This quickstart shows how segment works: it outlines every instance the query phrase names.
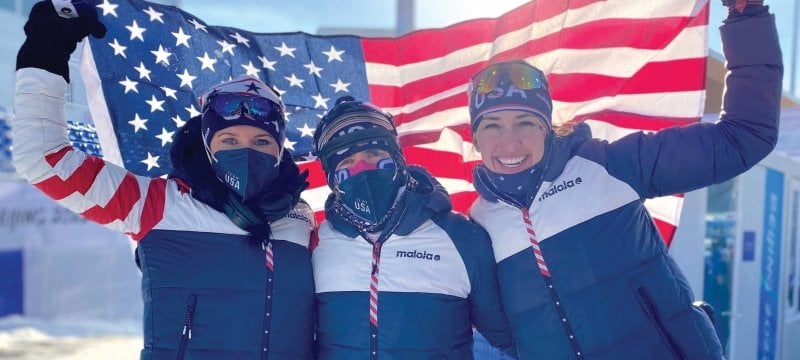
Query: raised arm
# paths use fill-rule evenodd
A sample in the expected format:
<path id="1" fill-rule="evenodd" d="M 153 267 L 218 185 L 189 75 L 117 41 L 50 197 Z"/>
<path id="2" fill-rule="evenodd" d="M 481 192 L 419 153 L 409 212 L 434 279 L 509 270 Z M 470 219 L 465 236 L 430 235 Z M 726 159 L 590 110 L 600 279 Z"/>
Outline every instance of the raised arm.
<path id="1" fill-rule="evenodd" d="M 783 70 L 781 53 L 774 18 L 765 6 L 758 5 L 750 7 L 741 14 L 732 14 L 721 28 L 723 48 L 729 72 L 726 77 L 722 114 L 719 121 L 714 124 L 705 123 L 667 129 L 650 135 L 641 133 L 632 134 L 610 144 L 596 145 L 606 147 L 609 172 L 631 184 L 642 197 L 646 198 L 689 191 L 725 181 L 746 171 L 768 155 L 773 149 L 777 141 Z"/>

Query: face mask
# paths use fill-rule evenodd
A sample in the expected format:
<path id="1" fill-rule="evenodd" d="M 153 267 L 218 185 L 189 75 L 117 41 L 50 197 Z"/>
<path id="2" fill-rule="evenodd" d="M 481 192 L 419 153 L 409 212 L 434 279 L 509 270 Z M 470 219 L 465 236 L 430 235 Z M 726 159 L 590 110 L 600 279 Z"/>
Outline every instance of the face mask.
<path id="1" fill-rule="evenodd" d="M 382 219 L 389 209 L 394 201 L 398 187 L 395 180 L 397 173 L 395 169 L 377 169 L 360 172 L 343 180 L 337 187 L 340 201 L 353 211 L 358 216 L 366 220 L 371 224 L 375 224 Z"/>
<path id="2" fill-rule="evenodd" d="M 212 168 L 219 179 L 229 188 L 239 195 L 243 201 L 249 200 L 263 191 L 278 175 L 277 157 L 255 150 L 248 148 L 231 150 L 221 150 L 216 152 L 212 158 Z"/>

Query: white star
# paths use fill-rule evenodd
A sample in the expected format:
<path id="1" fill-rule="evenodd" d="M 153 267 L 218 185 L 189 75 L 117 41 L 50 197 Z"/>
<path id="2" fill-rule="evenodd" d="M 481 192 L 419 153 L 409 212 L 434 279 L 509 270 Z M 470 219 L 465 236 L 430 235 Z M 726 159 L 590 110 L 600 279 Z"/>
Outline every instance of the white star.
<path id="1" fill-rule="evenodd" d="M 117 13 L 116 12 L 116 8 L 120 5 L 112 4 L 107 0 L 104 0 L 102 4 L 96 6 L 99 8 L 103 10 L 102 16 L 106 16 L 109 14 L 113 15 L 114 17 L 118 17 Z"/>
<path id="2" fill-rule="evenodd" d="M 195 105 L 190 105 L 190 107 L 186 107 L 185 109 L 189 112 L 189 117 L 191 118 L 201 115 L 201 113 L 193 106 Z"/>
<path id="3" fill-rule="evenodd" d="M 142 41 L 144 41 L 143 34 L 146 29 L 144 28 L 139 27 L 135 19 L 130 26 L 125 26 L 130 32 L 131 33 L 130 38 L 130 40 L 137 38 Z"/>
<path id="4" fill-rule="evenodd" d="M 114 50 L 114 55 L 122 55 L 123 58 L 127 58 L 125 53 L 126 47 L 121 45 L 116 38 L 115 38 L 112 43 L 108 43 Z"/>
<path id="5" fill-rule="evenodd" d="M 258 58 L 262 63 L 262 68 L 265 68 L 274 71 L 276 70 L 274 66 L 277 62 L 278 61 L 271 61 L 264 56 L 258 56 Z"/>
<path id="6" fill-rule="evenodd" d="M 162 86 L 161 89 L 165 92 L 165 96 L 168 97 L 170 97 L 176 100 L 177 100 L 177 96 L 176 95 L 177 91 L 173 89 L 169 88 L 165 86 Z"/>
<path id="7" fill-rule="evenodd" d="M 201 70 L 205 69 L 209 69 L 213 72 L 215 71 L 214 66 L 214 65 L 217 61 L 217 59 L 211 58 L 208 55 L 205 51 L 203 57 L 197 57 L 198 60 L 201 61 L 202 65 L 201 66 Z"/>
<path id="8" fill-rule="evenodd" d="M 150 52 L 156 56 L 156 63 L 162 63 L 166 65 L 170 65 L 169 60 L 169 56 L 173 55 L 172 54 L 172 53 L 166 51 L 160 43 L 159 45 L 159 49 L 156 51 L 152 51 Z"/>
<path id="9" fill-rule="evenodd" d="M 289 48 L 285 43 L 283 41 L 280 47 L 273 47 L 280 52 L 280 57 L 286 56 L 290 56 L 294 58 L 296 56 L 292 53 L 297 49 L 295 48 Z"/>
<path id="10" fill-rule="evenodd" d="M 145 67 L 145 65 L 141 61 L 139 67 L 134 67 L 134 68 L 139 74 L 139 79 L 145 78 L 150 81 L 153 81 L 150 77 L 150 75 L 151 71 Z"/>
<path id="11" fill-rule="evenodd" d="M 309 69 L 309 75 L 313 74 L 318 77 L 322 77 L 321 76 L 320 72 L 324 69 L 316 66 L 313 61 L 309 61 L 311 62 L 302 66 L 308 69 Z"/>
<path id="12" fill-rule="evenodd" d="M 135 115 L 135 119 L 128 122 L 130 124 L 134 126 L 134 133 L 137 133 L 140 129 L 147 130 L 148 130 L 146 126 L 147 119 L 141 119 L 137 112 Z"/>
<path id="13" fill-rule="evenodd" d="M 162 18 L 163 14 L 163 13 L 157 11 L 150 6 L 148 9 L 143 11 L 149 15 L 149 21 L 153 22 L 154 21 L 158 21 L 162 23 L 163 24 L 164 22 Z"/>
<path id="14" fill-rule="evenodd" d="M 157 111 L 157 110 L 164 111 L 163 104 L 166 102 L 162 100 L 158 100 L 155 96 L 156 95 L 152 95 L 151 99 L 149 100 L 144 101 L 149 104 L 151 108 L 151 113 Z"/>
<path id="15" fill-rule="evenodd" d="M 242 67 L 246 70 L 246 74 L 249 75 L 257 77 L 259 72 L 262 70 L 257 69 L 252 63 L 252 61 L 248 61 L 248 64 L 244 65 L 239 65 Z"/>
<path id="16" fill-rule="evenodd" d="M 322 53 L 328 56 L 328 62 L 330 62 L 334 60 L 338 60 L 339 62 L 343 62 L 341 55 L 345 52 L 344 50 L 340 51 L 337 51 L 334 46 L 331 46 L 330 50 L 326 52 L 327 51 L 323 51 Z"/>
<path id="17" fill-rule="evenodd" d="M 223 40 L 221 41 L 216 41 L 222 48 L 223 53 L 227 52 L 231 54 L 232 57 L 234 55 L 233 50 L 236 46 L 235 44 L 228 43 L 227 41 Z"/>
<path id="18" fill-rule="evenodd" d="M 318 95 L 314 96 L 310 96 L 315 100 L 315 104 L 314 108 L 322 107 L 326 109 L 328 109 L 327 102 L 330 98 L 325 98 L 320 94 L 322 93 L 318 93 Z"/>
<path id="19" fill-rule="evenodd" d="M 188 43 L 188 41 L 192 36 L 185 34 L 181 27 L 179 27 L 178 32 L 174 32 L 170 33 L 176 38 L 176 46 L 183 45 L 187 47 L 188 48 L 190 47 Z"/>
<path id="20" fill-rule="evenodd" d="M 158 161 L 160 157 L 161 156 L 153 156 L 148 150 L 147 155 L 147 159 L 140 161 L 142 163 L 147 165 L 147 169 L 148 171 L 152 169 L 154 167 L 161 167 L 158 165 Z"/>
<path id="21" fill-rule="evenodd" d="M 238 42 L 236 43 L 241 43 L 245 45 L 245 46 L 249 48 L 250 47 L 249 42 L 250 40 L 246 38 L 245 38 L 237 32 L 233 35 L 228 35 L 233 38 Z"/>
<path id="22" fill-rule="evenodd" d="M 208 32 L 205 25 L 201 24 L 200 22 L 195 19 L 194 19 L 187 21 L 193 24 L 196 30 L 200 30 L 205 32 L 208 33 Z"/>
<path id="23" fill-rule="evenodd" d="M 335 93 L 337 93 L 340 91 L 349 92 L 348 87 L 352 84 L 350 83 L 345 83 L 340 79 L 338 79 L 336 84 L 328 84 L 335 89 Z"/>
<path id="24" fill-rule="evenodd" d="M 304 160 L 309 161 L 313 161 L 317 160 L 317 157 L 310 152 L 306 155 L 303 156 Z"/>
<path id="25" fill-rule="evenodd" d="M 119 84 L 123 85 L 125 89 L 124 88 L 124 92 L 126 95 L 129 91 L 133 91 L 137 93 L 138 93 L 138 87 L 137 89 L 138 82 L 136 81 L 130 80 L 126 75 L 125 80 L 119 82 Z"/>
<path id="26" fill-rule="evenodd" d="M 175 123 L 177 128 L 180 128 L 184 126 L 186 122 L 181 119 L 179 115 L 177 115 L 171 118 Z"/>
<path id="27" fill-rule="evenodd" d="M 162 141 L 162 147 L 163 147 L 168 143 L 172 143 L 173 141 L 173 136 L 175 133 L 175 131 L 169 132 L 164 128 L 162 126 L 162 133 L 159 135 L 154 136 Z"/>
<path id="28" fill-rule="evenodd" d="M 292 72 L 291 77 L 284 77 L 286 80 L 290 82 L 290 87 L 295 86 L 296 86 L 302 89 L 303 87 L 302 83 L 306 80 L 302 80 L 296 77 L 294 73 L 293 74 Z"/>
<path id="29" fill-rule="evenodd" d="M 272 85 L 273 89 L 277 92 L 279 96 L 283 96 L 282 95 L 287 92 L 284 90 L 282 90 L 276 86 Z"/>
<path id="30" fill-rule="evenodd" d="M 313 138 L 315 130 L 317 129 L 313 128 L 310 128 L 307 123 L 304 123 L 304 126 L 301 128 L 296 128 L 297 130 L 301 132 L 301 137 L 305 137 L 306 136 L 311 137 Z"/>
<path id="31" fill-rule="evenodd" d="M 188 69 L 185 68 L 183 74 L 175 74 L 181 79 L 181 83 L 180 86 L 186 86 L 192 89 L 192 82 L 198 77 L 192 75 L 188 73 Z"/>
<path id="32" fill-rule="evenodd" d="M 284 148 L 290 150 L 294 151 L 294 145 L 298 143 L 296 142 L 290 141 L 288 137 L 284 139 Z"/>

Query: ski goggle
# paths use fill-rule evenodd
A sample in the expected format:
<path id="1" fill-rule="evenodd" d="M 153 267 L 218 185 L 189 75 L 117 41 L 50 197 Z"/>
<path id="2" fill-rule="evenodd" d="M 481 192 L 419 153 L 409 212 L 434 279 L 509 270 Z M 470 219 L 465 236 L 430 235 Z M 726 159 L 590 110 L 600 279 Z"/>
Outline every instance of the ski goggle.
<path id="1" fill-rule="evenodd" d="M 209 97 L 203 111 L 211 110 L 226 120 L 233 120 L 243 116 L 257 121 L 268 122 L 284 119 L 283 110 L 281 106 L 273 101 L 260 96 L 238 93 L 217 93 Z"/>
<path id="2" fill-rule="evenodd" d="M 516 88 L 526 90 L 542 88 L 545 81 L 541 71 L 523 62 L 505 62 L 492 65 L 475 74 L 471 79 L 469 84 L 470 88 L 470 94 L 487 94 L 495 90 L 503 77 L 506 76 Z"/>
<path id="3" fill-rule="evenodd" d="M 345 180 L 355 175 L 365 171 L 386 169 L 387 170 L 397 170 L 393 159 L 390 157 L 378 160 L 375 164 L 365 160 L 359 160 L 357 163 L 350 167 L 337 170 L 334 175 L 334 180 L 336 184 L 340 184 Z"/>

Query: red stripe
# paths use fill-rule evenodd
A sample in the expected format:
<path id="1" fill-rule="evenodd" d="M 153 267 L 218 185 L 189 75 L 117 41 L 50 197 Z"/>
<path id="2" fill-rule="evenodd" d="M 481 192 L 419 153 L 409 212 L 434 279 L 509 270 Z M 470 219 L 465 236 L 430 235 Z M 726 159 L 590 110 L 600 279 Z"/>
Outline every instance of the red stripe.
<path id="1" fill-rule="evenodd" d="M 130 173 L 127 173 L 108 204 L 104 206 L 97 205 L 83 212 L 82 215 L 87 218 L 100 224 L 107 224 L 115 220 L 122 220 L 126 218 L 135 204 L 141 199 L 141 195 L 138 183 L 134 175 Z"/>
<path id="2" fill-rule="evenodd" d="M 437 177 L 464 179 L 469 181 L 472 177 L 472 166 L 476 163 L 464 163 L 462 155 L 444 151 L 439 151 L 416 147 L 406 147 L 403 150 L 407 164 L 412 164 L 419 165 L 435 172 Z"/>
<path id="3" fill-rule="evenodd" d="M 676 230 L 677 229 L 675 225 L 657 219 L 653 219 L 653 220 L 657 227 L 663 239 L 668 247 L 670 246 Z"/>
<path id="4" fill-rule="evenodd" d="M 604 0 L 575 0 L 570 2 L 559 1 L 533 1 L 525 4 L 511 11 L 496 19 L 481 19 L 465 21 L 440 29 L 420 30 L 398 38 L 367 38 L 362 40 L 362 44 L 365 60 L 371 62 L 399 65 L 418 62 L 441 57 L 453 51 L 479 43 L 490 42 L 500 35 L 524 28 L 535 22 L 545 20 L 561 14 L 569 9 L 576 9 Z"/>
<path id="5" fill-rule="evenodd" d="M 51 167 L 55 167 L 56 165 L 66 154 L 75 149 L 71 146 L 67 146 L 54 153 L 49 154 L 45 156 L 45 160 Z"/>
<path id="6" fill-rule="evenodd" d="M 136 241 L 140 240 L 159 222 L 163 219 L 165 204 L 166 190 L 167 180 L 161 178 L 157 178 L 150 181 L 146 195 L 141 216 L 139 233 L 131 234 L 132 239 Z"/>
<path id="7" fill-rule="evenodd" d="M 60 200 L 76 192 L 84 194 L 89 191 L 97 175 L 103 168 L 105 164 L 102 159 L 92 156 L 87 156 L 81 164 L 66 180 L 62 180 L 59 176 L 54 175 L 46 179 L 35 184 L 34 185 L 55 200 Z M 59 156 L 47 159 L 49 164 L 53 159 L 57 163 L 63 156 L 59 150 Z"/>

